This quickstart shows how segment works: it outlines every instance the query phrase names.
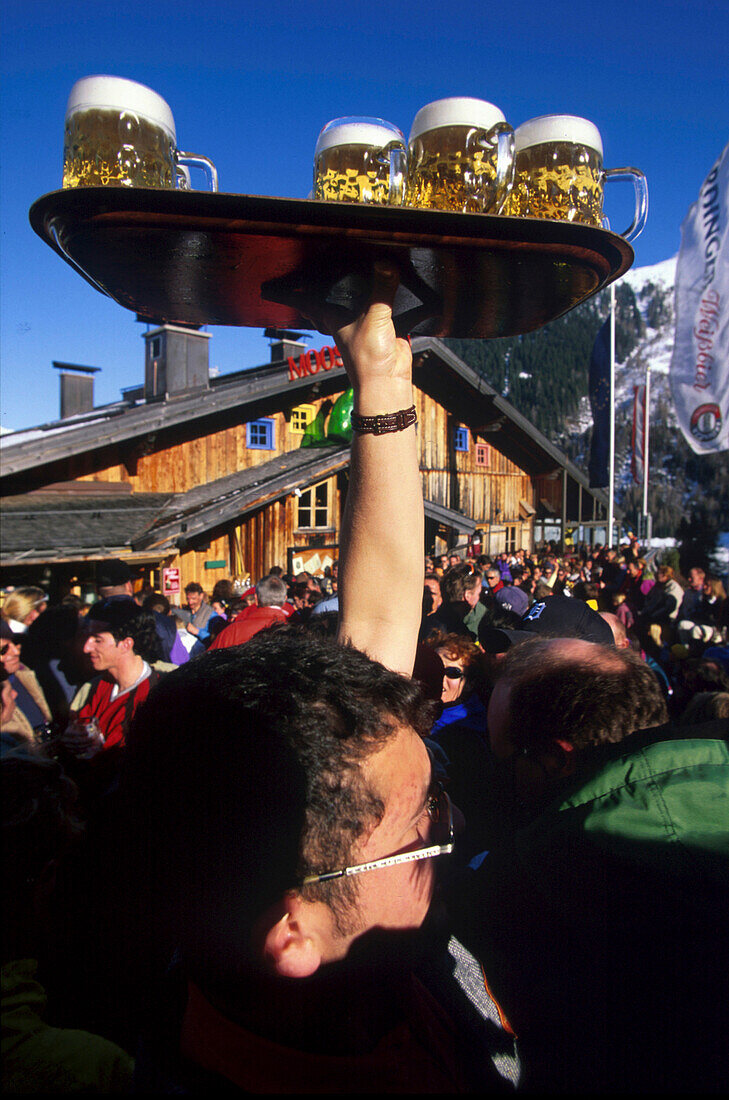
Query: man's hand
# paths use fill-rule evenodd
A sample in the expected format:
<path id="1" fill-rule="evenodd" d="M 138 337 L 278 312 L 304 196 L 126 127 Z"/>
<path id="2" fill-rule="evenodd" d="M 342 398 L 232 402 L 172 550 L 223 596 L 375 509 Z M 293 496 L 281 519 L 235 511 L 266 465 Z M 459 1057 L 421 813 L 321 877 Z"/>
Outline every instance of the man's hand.
<path id="1" fill-rule="evenodd" d="M 77 717 L 73 717 L 59 739 L 63 747 L 71 754 L 80 759 L 89 759 L 96 755 L 103 747 L 104 739 L 96 724 L 84 722 Z"/>
<path id="2" fill-rule="evenodd" d="M 346 325 L 332 328 L 337 347 L 342 356 L 349 379 L 356 395 L 387 382 L 411 384 L 412 358 L 408 341 L 397 337 L 392 320 L 392 304 L 400 281 L 396 269 L 384 263 L 374 265 L 372 293 L 369 307 L 358 319 Z M 325 322 L 336 324 L 337 316 L 333 313 L 324 315 Z M 377 410 L 382 413 L 396 411 L 390 407 Z M 362 415 L 375 415 L 364 411 Z"/>

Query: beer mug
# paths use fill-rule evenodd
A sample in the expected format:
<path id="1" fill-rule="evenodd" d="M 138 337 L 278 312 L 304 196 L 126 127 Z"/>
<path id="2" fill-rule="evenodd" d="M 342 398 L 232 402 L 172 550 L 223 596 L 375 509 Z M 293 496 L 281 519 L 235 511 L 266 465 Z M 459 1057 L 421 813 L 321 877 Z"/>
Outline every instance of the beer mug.
<path id="1" fill-rule="evenodd" d="M 406 205 L 458 212 L 500 213 L 511 186 L 514 164 L 514 133 L 499 108 L 483 100 L 463 97 L 444 99 L 428 104 L 417 112 L 411 129 L 408 146 L 408 182 Z"/>
<path id="2" fill-rule="evenodd" d="M 399 205 L 403 202 L 406 179 L 407 156 L 404 136 L 398 128 L 382 119 L 352 116 L 331 120 L 320 132 L 316 145 L 314 159 L 314 186 L 313 197 L 320 200 Z"/>
<path id="3" fill-rule="evenodd" d="M 212 191 L 218 191 L 217 171 L 208 157 L 182 152 L 177 149 L 174 120 L 167 102 L 148 87 L 123 78 L 102 75 L 82 78 L 73 85 L 67 105 L 65 123 L 63 188 L 95 186 L 138 187 L 162 189 L 189 188 L 189 175 L 184 166 L 191 165 L 203 168 Z"/>
<path id="4" fill-rule="evenodd" d="M 580 117 L 563 115 L 547 115 L 530 120 L 517 127 L 515 134 L 515 179 L 505 212 L 511 215 L 561 220 L 600 227 L 607 224 L 603 214 L 603 195 L 605 182 L 618 179 L 632 182 L 635 190 L 635 209 L 632 223 L 622 235 L 629 242 L 643 230 L 647 214 L 648 198 L 646 177 L 635 168 L 603 169 L 603 147 L 600 133 L 593 123 Z"/>

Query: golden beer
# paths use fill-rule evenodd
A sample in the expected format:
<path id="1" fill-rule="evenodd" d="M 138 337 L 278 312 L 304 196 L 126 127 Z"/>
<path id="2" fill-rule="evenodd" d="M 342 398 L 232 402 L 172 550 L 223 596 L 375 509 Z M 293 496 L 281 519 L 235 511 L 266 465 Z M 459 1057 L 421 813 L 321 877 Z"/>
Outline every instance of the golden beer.
<path id="1" fill-rule="evenodd" d="M 603 193 L 601 158 L 596 151 L 583 146 L 560 142 L 534 146 L 517 153 L 514 184 L 504 212 L 509 214 L 578 222 L 599 227 L 602 223 Z"/>
<path id="2" fill-rule="evenodd" d="M 96 186 L 153 188 L 157 189 L 190 188 L 190 174 L 182 165 L 194 165 L 205 171 L 210 189 L 217 192 L 217 173 L 215 167 L 207 157 L 177 150 L 174 120 L 167 102 L 150 88 L 124 78 L 101 75 L 83 78 L 74 84 L 67 103 L 64 142 L 63 188 Z"/>
<path id="3" fill-rule="evenodd" d="M 406 155 L 404 137 L 400 131 L 383 120 L 350 118 L 335 120 L 322 129 L 315 152 L 313 197 L 320 200 L 376 204 L 401 204 L 404 196 Z"/>
<path id="4" fill-rule="evenodd" d="M 457 212 L 497 212 L 507 196 L 513 165 L 513 153 L 503 148 L 504 139 L 510 145 L 512 132 L 499 109 L 484 101 L 462 98 L 437 101 L 418 111 L 409 138 L 406 204 L 410 206 Z M 499 165 L 499 151 L 503 159 Z"/>
<path id="5" fill-rule="evenodd" d="M 603 159 L 602 143 L 599 133 L 591 122 L 572 116 L 545 116 L 524 124 L 516 129 L 515 175 L 514 183 L 505 208 L 507 214 L 573 222 L 601 227 L 602 223 L 603 199 Z"/>
<path id="6" fill-rule="evenodd" d="M 94 107 L 74 113 L 65 124 L 63 187 L 106 186 L 161 188 L 174 188 L 176 176 L 173 139 L 159 126 L 128 111 Z"/>

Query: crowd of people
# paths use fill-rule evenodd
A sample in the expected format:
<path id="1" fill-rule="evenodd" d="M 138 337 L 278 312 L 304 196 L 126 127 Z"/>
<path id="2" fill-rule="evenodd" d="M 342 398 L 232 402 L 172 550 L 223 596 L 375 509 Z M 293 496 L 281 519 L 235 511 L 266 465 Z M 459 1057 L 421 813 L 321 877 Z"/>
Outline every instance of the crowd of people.
<path id="1" fill-rule="evenodd" d="M 337 338 L 354 392 L 354 441 L 339 560 L 320 578 L 274 566 L 246 590 L 221 580 L 209 594 L 191 582 L 182 609 L 138 583 L 124 561 L 102 562 L 91 606 L 70 595 L 53 605 L 41 589 L 20 586 L 4 598 L 1 623 L 4 937 L 2 977 L 3 1086 L 9 1092 L 273 1093 L 352 1092 L 700 1093 L 724 1091 L 727 1076 L 726 1009 L 729 854 L 729 612 L 723 583 L 701 564 L 647 559 L 639 545 L 473 554 L 465 547 L 423 561 L 422 495 L 412 417 L 389 414 L 412 406 L 411 354 L 391 325 L 394 273 L 376 270 L 372 301 L 361 317 L 343 327 L 333 314 L 319 323 Z"/>

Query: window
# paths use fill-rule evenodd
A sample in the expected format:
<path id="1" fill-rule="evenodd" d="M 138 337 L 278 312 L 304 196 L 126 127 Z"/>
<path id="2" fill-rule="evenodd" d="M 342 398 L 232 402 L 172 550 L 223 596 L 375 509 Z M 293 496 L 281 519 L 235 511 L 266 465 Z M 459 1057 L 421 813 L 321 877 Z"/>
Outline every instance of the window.
<path id="1" fill-rule="evenodd" d="M 463 427 L 454 428 L 454 449 L 457 451 L 469 451 L 469 432 L 467 428 Z"/>
<path id="2" fill-rule="evenodd" d="M 476 443 L 476 456 L 475 458 L 476 466 L 488 466 L 490 462 L 490 445 L 483 443 Z"/>
<path id="3" fill-rule="evenodd" d="M 297 528 L 327 528 L 329 524 L 329 486 L 327 481 L 307 490 L 303 490 L 298 498 L 297 521 Z"/>
<path id="4" fill-rule="evenodd" d="M 506 543 L 505 550 L 508 552 L 513 552 L 516 550 L 517 540 L 517 526 L 506 526 Z"/>
<path id="5" fill-rule="evenodd" d="M 272 419 L 261 419 L 247 424 L 246 439 L 247 448 L 256 449 L 261 449 L 270 450 L 274 449 L 274 423 Z"/>
<path id="6" fill-rule="evenodd" d="M 290 430 L 295 433 L 303 433 L 308 425 L 314 418 L 316 414 L 315 406 L 310 404 L 303 404 L 293 409 L 291 413 L 290 426 Z"/>
<path id="7" fill-rule="evenodd" d="M 153 338 L 150 342 L 151 346 L 151 358 L 159 358 L 161 351 L 161 338 L 158 336 Z"/>

